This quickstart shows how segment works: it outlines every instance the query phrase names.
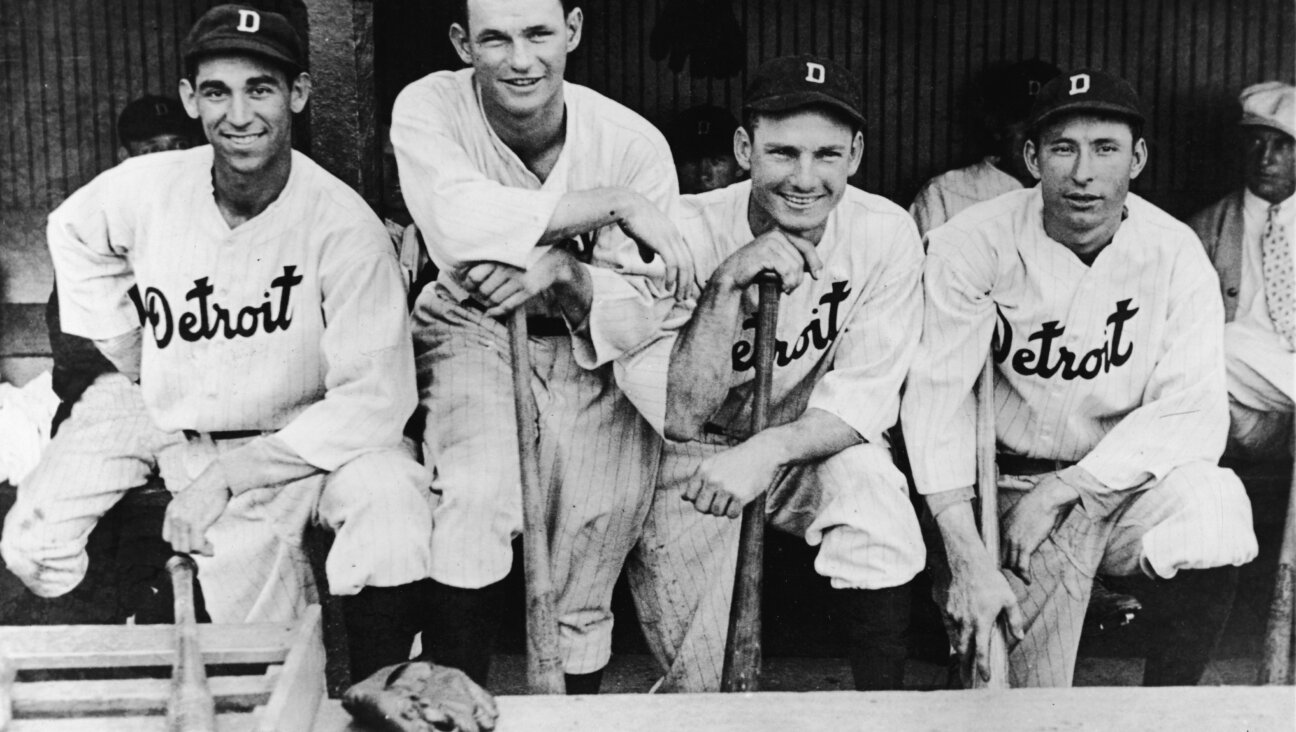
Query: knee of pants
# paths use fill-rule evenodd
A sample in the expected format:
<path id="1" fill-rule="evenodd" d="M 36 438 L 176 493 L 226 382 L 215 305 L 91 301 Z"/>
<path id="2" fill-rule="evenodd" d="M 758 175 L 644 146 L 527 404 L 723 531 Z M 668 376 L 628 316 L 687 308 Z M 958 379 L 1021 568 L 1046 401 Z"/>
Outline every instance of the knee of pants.
<path id="1" fill-rule="evenodd" d="M 51 544 L 42 523 L 33 515 L 15 506 L 6 517 L 0 543 L 0 554 L 7 568 L 34 594 L 43 598 L 59 597 L 73 590 L 84 579 L 89 562 L 84 539 Z"/>
<path id="2" fill-rule="evenodd" d="M 402 450 L 385 450 L 367 454 L 349 462 L 330 475 L 322 493 L 317 514 L 321 524 L 334 531 L 335 537 L 326 565 L 331 593 L 339 595 L 354 594 L 365 586 L 394 586 L 429 577 L 431 569 L 432 496 L 428 488 L 430 481 L 428 471 Z"/>
<path id="3" fill-rule="evenodd" d="M 1122 520 L 1135 523 L 1144 522 L 1148 527 L 1142 539 L 1142 561 L 1159 577 L 1170 579 L 1181 569 L 1203 569 L 1221 566 L 1245 564 L 1255 558 L 1258 551 L 1249 499 L 1241 482 L 1233 472 L 1204 462 L 1187 464 L 1172 471 L 1159 483 L 1137 499 Z"/>
<path id="4" fill-rule="evenodd" d="M 831 579 L 834 588 L 877 589 L 898 586 L 912 579 L 925 565 L 926 553 L 916 515 L 909 498 L 907 481 L 891 459 L 889 451 L 880 445 L 862 444 L 847 449 L 817 464 L 802 481 L 807 489 L 822 495 L 820 508 L 805 535 L 811 545 L 822 543 L 816 562 L 816 571 Z"/>

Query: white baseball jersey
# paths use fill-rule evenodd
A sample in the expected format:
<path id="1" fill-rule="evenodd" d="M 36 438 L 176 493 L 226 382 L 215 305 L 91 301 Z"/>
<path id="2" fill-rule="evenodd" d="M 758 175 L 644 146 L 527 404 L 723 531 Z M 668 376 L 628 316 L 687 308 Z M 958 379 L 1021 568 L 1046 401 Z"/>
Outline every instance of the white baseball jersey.
<path id="1" fill-rule="evenodd" d="M 669 148 L 660 132 L 633 111 L 586 87 L 564 82 L 566 113 L 565 143 L 553 169 L 542 183 L 500 139 L 486 118 L 471 69 L 436 72 L 407 86 L 395 101 L 391 134 L 405 201 L 428 246 L 430 256 L 441 271 L 438 281 L 462 301 L 467 295 L 455 278 L 464 265 L 488 260 L 525 268 L 548 249 L 537 245 L 563 193 L 621 186 L 641 194 L 673 219 L 678 201 L 678 184 Z M 581 364 L 590 367 L 610 361 L 652 335 L 658 327 L 665 295 L 659 283 L 664 273 L 659 257 L 645 265 L 634 242 L 613 224 L 580 237 L 581 248 L 587 253 L 594 290 L 587 343 L 574 341 Z"/>
<path id="2" fill-rule="evenodd" d="M 138 316 L 125 291 L 137 281 L 146 315 L 141 380 L 149 412 L 160 429 L 208 432 L 254 430 L 274 433 L 222 462 L 235 492 L 264 483 L 268 470 L 284 471 L 284 463 L 299 462 L 292 475 L 315 469 L 332 470 L 366 451 L 399 445 L 401 430 L 416 401 L 411 342 L 400 274 L 384 227 L 357 194 L 306 157 L 294 151 L 290 176 L 278 198 L 258 216 L 231 230 L 213 199 L 211 147 L 133 158 L 105 172 L 70 197 L 49 216 L 48 239 L 57 274 L 64 330 L 93 339 L 113 338 L 138 327 Z"/>
<path id="3" fill-rule="evenodd" d="M 992 158 L 988 157 L 970 166 L 945 172 L 929 180 L 916 196 L 909 209 L 918 226 L 921 236 L 941 225 L 963 210 L 977 203 L 990 200 L 1004 193 L 1021 189 L 1021 182 L 995 165 Z"/>
<path id="4" fill-rule="evenodd" d="M 969 209 L 929 235 L 924 277 L 926 301 L 922 341 L 908 380 L 902 420 L 919 491 L 928 494 L 967 487 L 974 483 L 974 383 L 994 339 L 996 432 L 1000 450 L 1031 457 L 1076 461 L 1112 492 L 1135 487 L 1192 461 L 1216 462 L 1223 448 L 1228 424 L 1222 344 L 1223 311 L 1215 274 L 1198 241 L 1189 228 L 1134 194 L 1127 196 L 1125 217 L 1112 241 L 1088 267 L 1063 245 L 1047 237 L 1042 224 L 1042 195 L 1038 188 L 1009 193 Z"/>
<path id="5" fill-rule="evenodd" d="M 917 344 L 912 336 L 919 328 L 921 308 L 918 272 L 923 264 L 920 242 L 909 216 L 885 199 L 849 186 L 840 204 L 829 214 L 824 235 L 815 248 L 825 265 L 817 281 L 807 275 L 796 290 L 780 298 L 770 410 L 771 424 L 793 421 L 809 407 L 833 413 L 870 442 L 877 443 L 898 417 L 900 387 Z M 689 240 L 700 282 L 705 282 L 727 257 L 755 239 L 747 219 L 751 185 L 747 180 L 720 190 L 683 198 L 686 212 L 681 226 Z M 742 338 L 733 345 L 729 396 L 710 421 L 730 435 L 749 432 L 754 385 L 755 312 L 748 313 Z"/>

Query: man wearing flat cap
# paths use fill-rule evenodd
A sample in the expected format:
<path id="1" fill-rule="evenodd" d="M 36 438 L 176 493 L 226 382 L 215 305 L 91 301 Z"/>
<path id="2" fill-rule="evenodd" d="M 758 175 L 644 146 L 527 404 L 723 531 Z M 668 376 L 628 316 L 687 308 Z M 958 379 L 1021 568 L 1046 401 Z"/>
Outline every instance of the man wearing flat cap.
<path id="1" fill-rule="evenodd" d="M 402 442 L 401 432 L 417 401 L 402 277 L 384 227 L 355 192 L 293 148 L 292 120 L 305 106 L 312 90 L 302 43 L 286 17 L 244 6 L 222 5 L 203 14 L 182 44 L 185 74 L 178 87 L 187 115 L 199 121 L 210 145 L 129 159 L 78 190 L 50 215 L 47 234 L 57 279 L 63 330 L 90 340 L 127 380 L 139 380 L 144 410 L 121 411 L 131 422 L 93 442 L 83 441 L 61 461 L 44 460 L 21 487 L 2 536 L 6 565 L 39 596 L 59 596 L 75 588 L 86 572 L 85 538 L 97 521 L 128 490 L 157 472 L 173 494 L 161 533 L 175 551 L 195 554 L 207 610 L 215 622 L 279 621 L 293 618 L 310 599 L 311 582 L 301 537 L 307 521 L 315 520 L 335 533 L 326 566 L 330 590 L 343 598 L 355 676 L 408 658 L 414 630 L 399 608 L 428 576 L 431 515 L 428 474 Z M 145 325 L 126 292 L 139 288 Z"/>
<path id="2" fill-rule="evenodd" d="M 1296 86 L 1273 81 L 1248 86 L 1241 94 L 1242 117 L 1240 123 L 1244 187 L 1193 216 L 1188 222 L 1202 241 L 1218 273 L 1226 323 L 1224 327 L 1225 358 L 1231 420 L 1228 452 L 1239 456 L 1272 458 L 1291 455 L 1293 398 L 1296 388 L 1296 288 L 1293 277 L 1293 233 L 1296 228 L 1296 149 Z"/>
<path id="3" fill-rule="evenodd" d="M 902 689 L 912 579 L 924 567 L 925 551 L 905 478 L 894 463 L 887 432 L 897 421 L 901 385 L 916 347 L 921 314 L 920 281 L 922 254 L 917 230 L 907 212 L 883 198 L 848 185 L 864 156 L 860 84 L 844 66 L 815 56 L 788 56 L 762 63 L 745 90 L 744 123 L 732 136 L 732 150 L 751 180 L 684 199 L 681 228 L 692 249 L 702 295 L 675 308 L 689 322 L 628 360 L 629 384 L 658 384 L 664 409 L 644 412 L 667 436 L 653 503 L 628 571 L 645 636 L 665 674 L 658 690 L 677 692 L 719 691 L 743 506 L 767 490 L 770 524 L 818 547 L 815 571 L 832 582 L 832 616 L 839 619 L 857 690 Z M 765 270 L 777 273 L 782 284 L 767 428 L 752 434 L 755 324 L 754 279 Z"/>
<path id="4" fill-rule="evenodd" d="M 1228 428 L 1223 348 L 1223 312 L 1214 273 L 1192 230 L 1127 189 L 1148 158 L 1139 99 L 1128 82 L 1100 70 L 1079 70 L 1056 78 L 1041 89 L 1032 111 L 1023 157 L 1040 184 L 972 207 L 927 235 L 924 325 L 901 412 L 916 483 L 937 523 L 944 550 L 936 584 L 956 649 L 965 661 L 964 674 L 989 675 L 987 648 L 995 623 L 1002 616 L 1011 630 L 1009 683 L 1013 686 L 1069 686 L 1094 575 L 1146 575 L 1156 586 L 1142 616 L 1156 635 L 1145 668 L 1145 685 L 1196 684 L 1231 605 L 1238 566 L 1257 553 L 1248 498 L 1235 474 L 1217 466 Z M 995 424 L 1004 569 L 1000 571 L 978 536 L 972 510 L 976 407 L 973 385 L 988 357 L 993 358 Z"/>

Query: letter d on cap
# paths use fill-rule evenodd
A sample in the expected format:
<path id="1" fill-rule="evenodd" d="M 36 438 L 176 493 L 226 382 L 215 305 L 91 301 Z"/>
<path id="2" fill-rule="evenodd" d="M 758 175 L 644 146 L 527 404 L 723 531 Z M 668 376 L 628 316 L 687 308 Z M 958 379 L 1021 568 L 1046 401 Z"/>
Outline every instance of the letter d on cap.
<path id="1" fill-rule="evenodd" d="M 1090 78 L 1089 74 L 1080 73 L 1070 77 L 1071 86 L 1069 93 L 1071 95 L 1081 94 L 1087 92 L 1090 88 Z"/>
<path id="2" fill-rule="evenodd" d="M 251 10 L 239 9 L 239 23 L 236 29 L 245 32 L 254 33 L 258 31 L 260 26 L 260 18 L 259 13 Z"/>
<path id="3" fill-rule="evenodd" d="M 807 75 L 804 80 L 814 83 L 821 84 L 825 82 L 826 75 L 826 71 L 824 66 L 818 63 L 811 62 L 807 62 Z"/>

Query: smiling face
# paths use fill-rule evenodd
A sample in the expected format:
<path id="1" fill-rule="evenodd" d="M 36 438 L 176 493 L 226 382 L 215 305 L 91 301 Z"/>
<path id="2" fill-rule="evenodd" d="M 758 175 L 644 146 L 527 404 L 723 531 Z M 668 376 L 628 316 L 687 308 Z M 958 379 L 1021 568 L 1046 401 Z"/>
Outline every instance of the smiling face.
<path id="1" fill-rule="evenodd" d="M 1296 190 L 1296 154 L 1293 137 L 1281 131 L 1267 127 L 1249 126 L 1244 131 L 1243 145 L 1244 155 L 1244 174 L 1246 187 L 1259 197 L 1272 204 L 1280 203 L 1293 195 Z"/>
<path id="2" fill-rule="evenodd" d="M 1043 198 L 1045 228 L 1050 237 L 1083 254 L 1109 242 L 1119 226 L 1130 182 L 1142 171 L 1147 159 L 1146 144 L 1142 138 L 1134 141 L 1132 128 L 1127 122 L 1117 119 L 1080 114 L 1065 117 L 1044 127 L 1035 138 L 1025 144 L 1026 163 L 1032 175 L 1040 181 Z"/>
<path id="3" fill-rule="evenodd" d="M 859 168 L 863 146 L 862 134 L 834 115 L 813 107 L 777 116 L 762 114 L 753 119 L 751 131 L 740 127 L 735 134 L 735 155 L 740 166 L 750 172 L 752 183 L 749 222 L 756 236 L 774 227 L 817 242 L 822 235 L 829 214 L 845 193 L 849 177 Z"/>
<path id="4" fill-rule="evenodd" d="M 467 0 L 467 29 L 456 22 L 450 28 L 450 38 L 460 58 L 474 67 L 474 74 L 487 109 L 519 117 L 529 116 L 551 105 L 561 104 L 561 92 L 567 56 L 579 44 L 583 15 L 578 7 L 565 14 L 561 0 Z"/>
<path id="5" fill-rule="evenodd" d="M 180 94 L 189 115 L 199 120 L 206 136 L 213 147 L 216 164 L 242 174 L 256 173 L 291 155 L 292 116 L 303 109 L 309 96 L 311 78 L 305 72 L 291 79 L 275 65 L 251 55 L 209 56 L 198 62 L 193 80 L 185 79 L 180 82 Z"/>

